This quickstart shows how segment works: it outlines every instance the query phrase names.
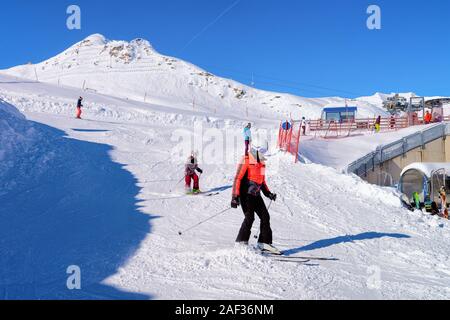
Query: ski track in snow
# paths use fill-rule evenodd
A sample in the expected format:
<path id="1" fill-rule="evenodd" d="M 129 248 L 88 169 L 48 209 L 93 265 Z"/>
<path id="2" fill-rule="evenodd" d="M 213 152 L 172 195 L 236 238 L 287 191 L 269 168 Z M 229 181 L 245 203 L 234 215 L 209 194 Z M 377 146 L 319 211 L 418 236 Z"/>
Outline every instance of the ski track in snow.
<path id="1" fill-rule="evenodd" d="M 40 180 L 21 189 L 11 182 L 11 190 L 0 196 L 9 209 L 22 204 L 17 201 L 29 201 L 28 210 L 32 209 L 36 189 L 52 194 L 52 179 L 78 180 L 77 184 L 69 184 L 75 190 L 60 190 L 49 198 L 55 201 L 26 212 L 19 230 L 10 230 L 0 241 L 0 251 L 13 254 L 27 249 L 22 240 L 15 246 L 11 239 L 19 237 L 35 237 L 33 224 L 49 230 L 69 228 L 71 221 L 77 224 L 77 210 L 87 210 L 85 224 L 96 219 L 109 219 L 96 211 L 95 206 L 136 190 L 134 200 L 138 213 L 126 213 L 129 219 L 141 214 L 149 218 L 132 224 L 132 230 L 140 230 L 141 237 L 120 252 L 114 262 L 106 261 L 108 256 L 89 254 L 90 265 L 101 270 L 87 288 L 72 296 L 60 287 L 65 284 L 65 261 L 61 261 L 62 273 L 53 277 L 41 271 L 33 275 L 31 266 L 42 263 L 42 255 L 28 252 L 18 264 L 24 272 L 22 277 L 9 265 L 3 265 L 3 297 L 16 298 L 21 295 L 32 298 L 52 298 L 57 297 L 90 299 L 123 297 L 132 298 L 185 299 L 450 299 L 450 244 L 448 222 L 417 212 L 411 213 L 403 209 L 394 190 L 370 185 L 353 176 L 343 175 L 334 169 L 317 164 L 293 165 L 291 157 L 279 153 L 269 159 L 268 166 L 279 160 L 280 170 L 268 177 L 269 187 L 281 197 L 271 208 L 274 243 L 292 255 L 335 257 L 338 261 L 313 261 L 308 265 L 275 261 L 258 255 L 250 248 L 233 248 L 233 242 L 243 218 L 241 210 L 233 210 L 181 236 L 177 233 L 230 206 L 232 180 L 236 169 L 228 166 L 206 165 L 202 182 L 203 190 L 225 187 L 218 196 L 210 197 L 189 197 L 181 195 L 183 191 L 182 183 L 170 193 L 183 174 L 183 165 L 171 160 L 171 132 L 180 127 L 191 130 L 188 112 L 180 117 L 174 117 L 171 110 L 159 106 L 130 108 L 132 101 L 121 103 L 113 98 L 91 94 L 95 104 L 85 110 L 86 121 L 73 120 L 72 100 L 68 97 L 77 97 L 76 90 L 55 88 L 38 84 L 28 86 L 22 93 L 20 88 L 0 84 L 0 97 L 18 108 L 30 120 L 64 132 L 66 137 L 54 137 L 59 141 L 71 140 L 76 145 L 62 144 L 60 149 L 52 150 L 54 141 L 48 141 L 35 152 L 42 154 L 59 151 L 71 153 L 62 168 L 46 167 L 43 160 L 36 176 L 48 176 L 44 185 Z M 56 226 L 40 224 L 41 219 L 53 211 L 54 206 L 71 211 L 61 213 L 68 226 L 55 222 Z M 84 143 L 108 146 L 107 153 L 113 166 L 93 156 Z M 84 234 L 73 246 L 73 256 L 81 259 L 90 245 L 89 234 Z M 216 115 L 217 121 L 204 125 L 224 127 L 226 123 L 239 129 L 242 121 L 231 121 Z M 117 239 L 106 230 L 104 236 L 111 254 L 120 241 L 127 242 L 126 238 Z M 82 188 L 97 200 L 88 207 L 78 208 L 83 198 L 78 194 Z M 96 171 L 111 184 L 108 188 L 97 187 L 90 189 Z M 117 164 L 132 175 L 133 179 L 116 180 Z M 373 278 L 370 267 L 380 271 L 379 287 L 373 289 L 370 285 Z M 20 184 L 27 173 L 16 173 L 5 178 Z M 276 122 L 261 120 L 261 124 L 276 126 Z M 124 211 L 118 211 L 117 223 L 124 223 L 120 216 Z M 259 227 L 255 224 L 251 240 Z M 34 90 L 46 91 L 35 95 Z M 114 100 L 117 105 L 107 105 Z"/>

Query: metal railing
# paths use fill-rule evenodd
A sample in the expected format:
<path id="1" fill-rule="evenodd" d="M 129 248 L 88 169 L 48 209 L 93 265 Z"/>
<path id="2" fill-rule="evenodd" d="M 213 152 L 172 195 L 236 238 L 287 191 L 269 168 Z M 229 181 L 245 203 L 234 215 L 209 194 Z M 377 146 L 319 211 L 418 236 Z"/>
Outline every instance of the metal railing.
<path id="1" fill-rule="evenodd" d="M 450 135 L 450 123 L 441 123 L 425 130 L 412 134 L 392 143 L 386 145 L 380 146 L 374 151 L 350 164 L 345 171 L 347 173 L 353 173 L 359 176 L 365 176 L 370 170 L 374 170 L 376 166 L 381 164 L 384 162 L 405 154 L 410 151 L 419 147 L 425 148 L 426 144 L 443 137 Z"/>

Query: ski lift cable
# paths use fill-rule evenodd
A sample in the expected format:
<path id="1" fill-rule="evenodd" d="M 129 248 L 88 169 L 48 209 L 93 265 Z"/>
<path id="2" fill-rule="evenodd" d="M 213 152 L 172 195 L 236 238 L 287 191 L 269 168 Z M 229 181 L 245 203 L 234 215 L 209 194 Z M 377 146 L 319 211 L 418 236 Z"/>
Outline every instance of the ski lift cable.
<path id="1" fill-rule="evenodd" d="M 285 87 L 297 89 L 301 87 L 309 87 L 322 90 L 323 91 L 337 92 L 349 94 L 357 96 L 363 96 L 363 94 L 356 93 L 351 91 L 328 87 L 312 84 L 301 82 L 294 81 L 257 73 L 252 73 L 252 75 L 245 71 L 232 68 L 227 68 L 215 65 L 203 65 L 207 68 L 214 68 L 220 70 L 231 72 L 235 74 L 241 75 L 246 77 L 246 79 L 252 79 L 256 83 L 263 83 L 255 78 L 261 78 L 269 80 L 273 80 L 281 83 L 277 86 L 283 86 Z M 264 82 L 267 84 L 273 84 L 268 82 Z M 288 86 L 292 84 L 294 86 Z"/>
<path id="2" fill-rule="evenodd" d="M 185 51 L 193 42 L 214 25 L 224 16 L 241 2 L 241 0 L 237 0 L 223 11 L 212 21 L 205 26 L 201 31 L 196 34 L 185 44 L 181 50 L 181 52 Z"/>

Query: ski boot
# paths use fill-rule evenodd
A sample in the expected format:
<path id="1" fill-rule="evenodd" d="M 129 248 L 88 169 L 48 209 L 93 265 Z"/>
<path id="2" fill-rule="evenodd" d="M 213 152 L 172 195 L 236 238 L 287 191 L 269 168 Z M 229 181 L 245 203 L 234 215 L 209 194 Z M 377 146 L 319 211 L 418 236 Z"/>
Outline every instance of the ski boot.
<path id="1" fill-rule="evenodd" d="M 258 243 L 257 245 L 257 249 L 258 249 L 263 253 L 267 253 L 275 255 L 282 255 L 282 252 L 273 246 L 273 245 L 261 243 Z"/>

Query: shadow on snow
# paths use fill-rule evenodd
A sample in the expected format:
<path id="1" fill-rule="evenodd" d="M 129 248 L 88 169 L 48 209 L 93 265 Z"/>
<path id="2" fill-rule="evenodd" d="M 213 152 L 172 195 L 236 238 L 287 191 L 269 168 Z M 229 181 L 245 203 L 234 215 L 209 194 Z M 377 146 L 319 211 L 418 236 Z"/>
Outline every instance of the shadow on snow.
<path id="1" fill-rule="evenodd" d="M 76 132 L 94 133 L 98 133 L 109 132 L 109 130 L 97 129 L 71 129 Z"/>
<path id="2" fill-rule="evenodd" d="M 308 245 L 288 250 L 284 251 L 286 255 L 293 255 L 297 253 L 314 250 L 321 249 L 340 244 L 352 242 L 370 240 L 379 239 L 387 237 L 387 238 L 406 239 L 410 238 L 410 236 L 403 234 L 389 233 L 368 232 L 355 235 L 351 235 L 341 236 L 329 239 L 320 240 Z"/>
<path id="3" fill-rule="evenodd" d="M 224 186 L 211 189 L 207 191 L 208 193 L 213 192 L 222 192 L 232 188 L 234 186 L 230 185 L 226 185 L 228 186 Z"/>
<path id="4" fill-rule="evenodd" d="M 32 153 L 20 155 L 18 159 L 14 159 L 14 167 L 5 179 L 18 184 L 0 198 L 0 299 L 147 299 L 152 297 L 139 293 L 125 292 L 104 283 L 105 279 L 117 273 L 119 268 L 133 255 L 146 235 L 151 231 L 150 220 L 154 218 L 140 212 L 136 198 L 140 190 L 137 186 L 137 180 L 119 164 L 113 162 L 108 154 L 113 149 L 109 146 L 66 138 L 64 132 L 41 124 L 29 122 L 42 137 Z M 68 276 L 66 269 L 73 264 L 81 268 L 81 290 L 68 290 L 66 284 Z M 45 164 L 45 170 L 37 166 L 43 158 Z"/>

